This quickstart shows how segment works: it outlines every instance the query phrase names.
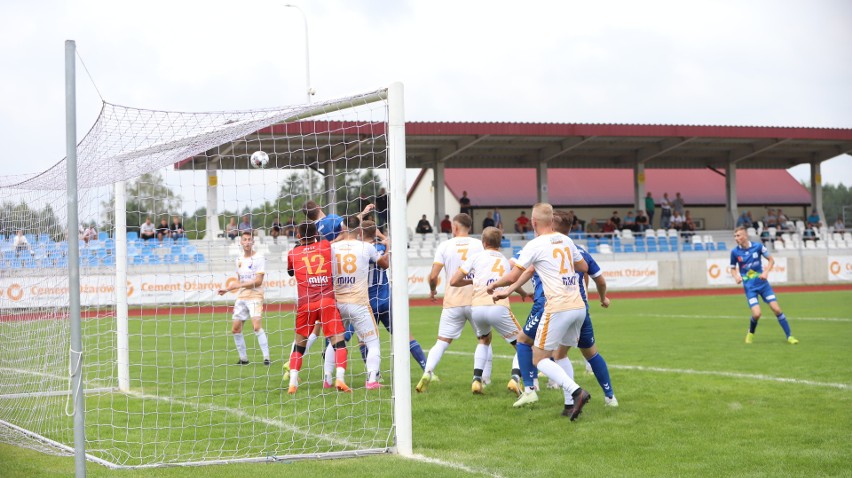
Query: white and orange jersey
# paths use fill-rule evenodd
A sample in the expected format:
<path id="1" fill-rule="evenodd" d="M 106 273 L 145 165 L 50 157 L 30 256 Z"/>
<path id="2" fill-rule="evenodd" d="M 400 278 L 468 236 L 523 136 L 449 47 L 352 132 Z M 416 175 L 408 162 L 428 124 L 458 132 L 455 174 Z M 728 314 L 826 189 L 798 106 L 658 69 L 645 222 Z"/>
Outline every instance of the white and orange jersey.
<path id="1" fill-rule="evenodd" d="M 484 250 L 480 240 L 469 237 L 455 237 L 441 243 L 437 248 L 433 264 L 439 264 L 443 266 L 445 274 L 445 292 L 443 300 L 443 308 L 449 308 L 471 305 L 473 290 L 473 286 L 453 287 L 448 284 L 455 273 L 469 257 Z"/>
<path id="2" fill-rule="evenodd" d="M 358 240 L 342 240 L 331 244 L 335 296 L 338 303 L 347 303 L 363 305 L 369 305 L 368 282 L 371 261 L 378 261 L 380 257 L 375 247 L 371 244 Z"/>
<path id="3" fill-rule="evenodd" d="M 240 256 L 236 259 L 236 269 L 237 277 L 240 283 L 256 281 L 258 275 L 265 275 L 265 257 L 255 251 L 250 257 Z M 253 288 L 241 288 L 238 292 L 237 299 L 242 300 L 263 300 L 263 285 Z"/>
<path id="4" fill-rule="evenodd" d="M 500 305 L 509 308 L 510 306 L 508 298 L 500 300 L 495 303 L 492 298 L 487 292 L 487 287 L 498 279 L 509 270 L 511 266 L 508 260 L 501 252 L 494 250 L 485 250 L 470 256 L 460 268 L 467 275 L 472 275 L 473 283 L 472 306 L 485 306 Z"/>
<path id="5" fill-rule="evenodd" d="M 532 265 L 541 280 L 546 300 L 545 313 L 553 313 L 568 310 L 586 308 L 581 295 L 577 276 L 574 269 L 574 263 L 582 261 L 582 255 L 569 237 L 559 233 L 549 233 L 537 237 L 526 244 L 515 261 L 515 265 L 525 269 Z"/>

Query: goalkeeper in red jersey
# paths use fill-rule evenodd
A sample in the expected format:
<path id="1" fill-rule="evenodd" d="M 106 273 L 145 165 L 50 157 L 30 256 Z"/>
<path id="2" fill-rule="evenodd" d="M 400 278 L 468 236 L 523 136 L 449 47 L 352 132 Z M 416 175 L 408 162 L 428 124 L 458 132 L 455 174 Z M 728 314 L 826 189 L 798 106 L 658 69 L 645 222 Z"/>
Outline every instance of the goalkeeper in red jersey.
<path id="1" fill-rule="evenodd" d="M 344 381 L 347 359 L 347 352 L 343 335 L 344 327 L 336 303 L 334 292 L 330 243 L 319 236 L 316 226 L 313 222 L 306 222 L 299 225 L 296 232 L 299 244 L 288 253 L 287 266 L 289 275 L 296 277 L 298 292 L 295 337 L 295 344 L 290 357 L 290 372 L 288 393 L 295 394 L 298 387 L 298 377 L 306 347 L 307 337 L 316 321 L 320 323 L 324 334 L 329 340 L 334 351 L 336 375 L 335 386 L 340 391 L 349 392 L 351 391 Z"/>

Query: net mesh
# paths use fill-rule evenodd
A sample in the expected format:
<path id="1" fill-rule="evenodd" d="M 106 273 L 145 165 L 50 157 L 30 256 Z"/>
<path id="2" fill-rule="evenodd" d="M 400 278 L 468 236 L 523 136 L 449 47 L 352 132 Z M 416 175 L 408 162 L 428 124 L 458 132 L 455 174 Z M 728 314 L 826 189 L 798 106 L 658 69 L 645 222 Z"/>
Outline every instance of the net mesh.
<path id="1" fill-rule="evenodd" d="M 234 112 L 188 113 L 146 110 L 104 103 L 99 119 L 78 146 L 79 229 L 67 231 L 65 160 L 38 174 L 0 177 L 0 266 L 0 426 L 0 441 L 41 449 L 73 445 L 69 379 L 68 240 L 79 241 L 83 330 L 87 454 L 121 467 L 388 451 L 393 442 L 390 335 L 381 333 L 383 389 L 365 389 L 365 366 L 352 339 L 346 378 L 353 393 L 323 388 L 322 337 L 306 355 L 298 394 L 288 395 L 282 368 L 290 354 L 294 328 L 296 283 L 287 273 L 286 256 L 294 244 L 292 225 L 304 220 L 303 207 L 308 198 L 319 202 L 326 214 L 353 214 L 372 202 L 384 205 L 382 188 L 387 188 L 387 105 L 379 91 L 323 103 L 284 108 Z M 243 329 L 250 364 L 240 366 L 231 332 L 234 294 L 217 294 L 235 275 L 235 261 L 242 252 L 232 232 L 245 222 L 255 235 L 255 251 L 266 258 L 265 297 L 262 326 L 268 340 L 271 364 L 265 365 L 250 319 Z M 127 390 L 119 389 L 116 280 L 126 281 L 129 365 Z M 115 183 L 124 181 L 126 193 L 126 239 L 116 230 Z M 266 151 L 270 162 L 262 169 L 247 167 L 252 152 Z M 116 265 L 117 253 L 126 244 L 126 277 Z M 367 218 L 386 223 L 387 207 Z"/>

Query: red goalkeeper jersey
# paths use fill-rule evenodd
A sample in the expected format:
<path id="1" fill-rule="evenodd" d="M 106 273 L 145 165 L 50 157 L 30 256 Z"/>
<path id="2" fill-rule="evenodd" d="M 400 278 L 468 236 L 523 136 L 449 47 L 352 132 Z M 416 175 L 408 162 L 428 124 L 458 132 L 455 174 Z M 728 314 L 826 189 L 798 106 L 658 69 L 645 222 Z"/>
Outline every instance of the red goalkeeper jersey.
<path id="1" fill-rule="evenodd" d="M 322 300 L 334 300 L 334 293 L 331 256 L 331 247 L 328 241 L 323 240 L 318 242 L 306 245 L 299 245 L 289 252 L 287 261 L 288 273 L 296 278 L 298 293 L 298 307 L 313 303 L 319 305 Z"/>

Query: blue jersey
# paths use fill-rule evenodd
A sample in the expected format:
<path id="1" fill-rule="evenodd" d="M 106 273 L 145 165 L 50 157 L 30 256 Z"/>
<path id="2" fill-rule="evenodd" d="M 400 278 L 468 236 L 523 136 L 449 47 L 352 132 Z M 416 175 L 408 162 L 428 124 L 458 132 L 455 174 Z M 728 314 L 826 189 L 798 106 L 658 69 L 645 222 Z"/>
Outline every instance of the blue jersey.
<path id="1" fill-rule="evenodd" d="M 337 215 L 331 214 L 324 217 L 316 222 L 317 231 L 328 241 L 332 241 L 341 233 L 343 218 Z"/>
<path id="2" fill-rule="evenodd" d="M 766 248 L 762 243 L 749 243 L 748 247 L 743 248 L 738 245 L 732 249 L 731 253 L 730 264 L 731 268 L 737 267 L 744 283 L 760 276 L 763 271 L 762 257 L 770 258 L 770 254 Z"/>
<path id="3" fill-rule="evenodd" d="M 531 279 L 534 288 L 532 312 L 534 314 L 543 310 L 546 301 L 545 297 L 542 283 L 539 276 L 538 276 L 537 272 L 534 272 Z M 520 251 L 513 256 L 514 259 L 519 259 Z"/>
<path id="4" fill-rule="evenodd" d="M 600 267 L 589 253 L 581 246 L 577 245 L 577 248 L 588 265 L 588 273 L 591 278 L 598 277 L 601 273 Z M 583 272 L 577 272 L 576 274 L 580 288 L 580 294 L 588 310 L 588 301 L 585 287 L 584 274 Z"/>
<path id="5" fill-rule="evenodd" d="M 369 297 L 371 301 L 376 300 L 388 300 L 390 295 L 390 288 L 386 270 L 378 267 L 371 261 L 370 266 L 368 283 L 369 285 Z M 386 252 L 387 248 L 385 244 L 376 242 L 374 245 L 380 257 Z"/>

